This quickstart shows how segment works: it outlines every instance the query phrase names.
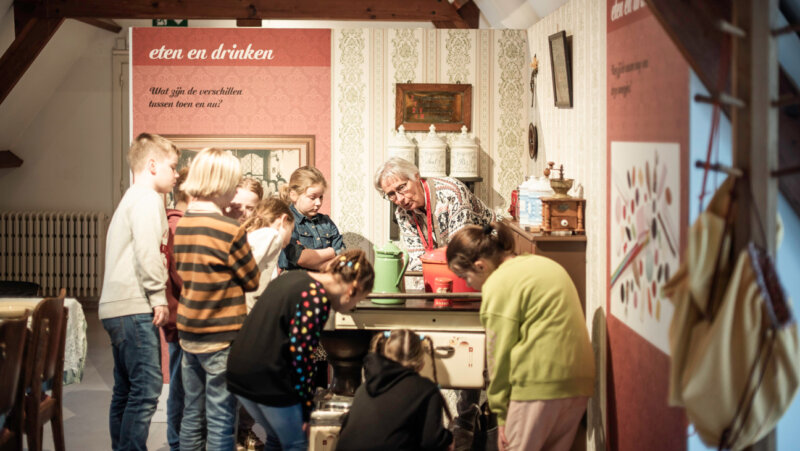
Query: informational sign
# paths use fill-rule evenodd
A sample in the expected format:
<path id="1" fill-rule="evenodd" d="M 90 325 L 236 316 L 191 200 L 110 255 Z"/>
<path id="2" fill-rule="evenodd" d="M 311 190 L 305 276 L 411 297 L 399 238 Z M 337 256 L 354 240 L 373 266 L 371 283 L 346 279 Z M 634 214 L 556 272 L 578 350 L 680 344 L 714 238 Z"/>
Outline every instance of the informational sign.
<path id="1" fill-rule="evenodd" d="M 227 149 L 236 149 L 247 174 L 263 181 L 266 190 L 272 185 L 268 176 L 275 165 L 269 165 L 259 152 L 282 150 L 269 147 L 276 142 L 294 143 L 300 137 L 309 138 L 308 163 L 320 169 L 332 186 L 330 174 L 331 108 L 331 31 L 299 29 L 165 28 L 135 28 L 131 30 L 131 100 L 133 136 L 145 132 L 171 136 L 186 136 L 210 142 Z M 292 174 L 280 172 L 279 177 L 288 178 Z M 325 202 L 322 211 L 329 211 L 329 202 Z M 243 141 L 242 137 L 258 138 Z M 242 147 L 245 141 L 253 144 Z"/>

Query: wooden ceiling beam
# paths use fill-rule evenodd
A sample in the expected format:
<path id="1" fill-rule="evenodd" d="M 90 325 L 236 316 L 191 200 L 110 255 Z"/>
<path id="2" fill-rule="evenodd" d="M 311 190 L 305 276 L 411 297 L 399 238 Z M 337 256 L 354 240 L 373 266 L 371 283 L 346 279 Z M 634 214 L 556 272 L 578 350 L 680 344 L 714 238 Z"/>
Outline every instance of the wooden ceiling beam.
<path id="1" fill-rule="evenodd" d="M 480 14 L 480 10 L 477 4 L 472 0 L 468 0 L 470 1 L 464 2 L 458 7 L 454 1 L 454 6 L 456 6 L 459 15 L 463 20 L 467 28 L 475 29 L 479 28 Z"/>
<path id="2" fill-rule="evenodd" d="M 237 27 L 261 27 L 262 25 L 262 19 L 260 18 L 249 18 L 245 19 L 237 19 L 236 23 Z"/>
<path id="3" fill-rule="evenodd" d="M 19 35 L 22 31 L 29 21 L 33 16 L 34 5 L 30 3 L 22 2 L 18 2 L 13 5 L 15 37 Z"/>
<path id="4" fill-rule="evenodd" d="M 105 30 L 110 32 L 114 34 L 118 34 L 123 28 L 113 20 L 109 19 L 87 18 L 76 18 L 76 20 Z"/>
<path id="5" fill-rule="evenodd" d="M 63 18 L 50 19 L 33 17 L 26 24 L 8 48 L 0 59 L 0 104 L 4 101 L 14 87 L 63 22 Z"/>
<path id="6" fill-rule="evenodd" d="M 454 0 L 452 5 L 456 10 L 461 20 L 459 21 L 433 21 L 436 28 L 441 29 L 455 28 L 466 29 L 475 29 L 479 28 L 480 14 L 480 10 L 476 3 L 472 0 Z"/>
<path id="7" fill-rule="evenodd" d="M 324 0 L 252 0 L 245 2 L 238 0 L 167 0 L 149 1 L 67 0 L 21 0 L 33 7 L 33 16 L 45 18 L 115 18 L 138 19 L 242 19 L 250 18 L 273 19 L 339 20 L 418 21 L 448 21 L 467 26 L 455 7 L 445 0 Z"/>

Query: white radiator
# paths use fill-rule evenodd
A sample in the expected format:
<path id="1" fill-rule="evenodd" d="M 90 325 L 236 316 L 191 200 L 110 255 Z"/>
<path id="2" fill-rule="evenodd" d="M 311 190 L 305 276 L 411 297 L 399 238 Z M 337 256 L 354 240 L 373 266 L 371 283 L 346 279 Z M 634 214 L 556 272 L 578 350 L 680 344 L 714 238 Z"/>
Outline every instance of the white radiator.
<path id="1" fill-rule="evenodd" d="M 43 296 L 55 296 L 61 288 L 67 289 L 67 296 L 92 298 L 99 297 L 102 286 L 107 218 L 104 213 L 92 212 L 0 212 L 0 280 L 25 281 L 40 284 Z"/>

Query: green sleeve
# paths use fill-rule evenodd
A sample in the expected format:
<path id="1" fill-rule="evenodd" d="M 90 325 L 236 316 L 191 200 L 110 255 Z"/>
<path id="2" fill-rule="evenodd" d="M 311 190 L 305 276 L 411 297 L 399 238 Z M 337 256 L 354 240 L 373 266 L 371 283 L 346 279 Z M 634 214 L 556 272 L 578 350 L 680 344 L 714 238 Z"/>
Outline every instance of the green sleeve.
<path id="1" fill-rule="evenodd" d="M 499 426 L 505 424 L 511 392 L 510 376 L 511 368 L 511 351 L 513 347 L 519 340 L 519 323 L 516 319 L 512 319 L 494 314 L 486 314 L 483 318 L 486 331 L 486 341 L 487 364 L 489 371 L 490 382 L 487 392 L 489 406 L 493 412 L 497 414 Z"/>

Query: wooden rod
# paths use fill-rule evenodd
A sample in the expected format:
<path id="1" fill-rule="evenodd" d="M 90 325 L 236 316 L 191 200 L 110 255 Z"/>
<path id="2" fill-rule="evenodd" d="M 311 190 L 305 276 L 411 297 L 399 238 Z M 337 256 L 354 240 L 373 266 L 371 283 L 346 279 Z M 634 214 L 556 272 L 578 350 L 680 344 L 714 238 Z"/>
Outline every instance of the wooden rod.
<path id="1" fill-rule="evenodd" d="M 708 167 L 712 171 L 725 173 L 732 176 L 737 177 L 742 177 L 744 174 L 742 170 L 738 168 L 727 166 L 715 163 L 713 164 L 709 164 Z M 705 161 L 699 160 L 695 162 L 695 167 L 705 169 L 706 165 Z"/>
<path id="2" fill-rule="evenodd" d="M 773 36 L 778 36 L 791 33 L 794 32 L 800 32 L 800 24 L 792 24 L 771 31 Z"/>
<path id="3" fill-rule="evenodd" d="M 800 173 L 800 166 L 795 166 L 787 168 L 775 170 L 770 173 L 774 177 L 780 177 L 788 175 L 793 175 L 799 173 Z"/>
<path id="4" fill-rule="evenodd" d="M 776 100 L 772 101 L 772 106 L 780 108 L 782 107 L 796 105 L 800 105 L 800 96 L 789 94 L 781 96 Z"/>
<path id="5" fill-rule="evenodd" d="M 726 93 L 721 93 L 715 96 L 708 96 L 697 94 L 694 99 L 695 101 L 703 103 L 714 104 L 720 104 L 733 106 L 738 108 L 742 108 L 746 107 L 746 103 L 742 100 L 732 96 Z"/>
<path id="6" fill-rule="evenodd" d="M 717 26 L 720 31 L 742 38 L 746 38 L 747 34 L 742 28 L 738 27 L 727 21 L 721 19 L 717 22 Z"/>

